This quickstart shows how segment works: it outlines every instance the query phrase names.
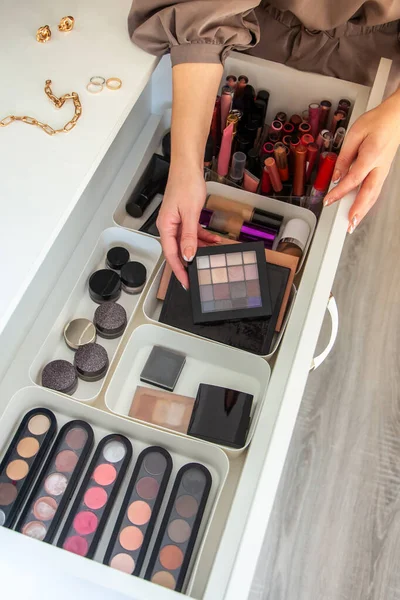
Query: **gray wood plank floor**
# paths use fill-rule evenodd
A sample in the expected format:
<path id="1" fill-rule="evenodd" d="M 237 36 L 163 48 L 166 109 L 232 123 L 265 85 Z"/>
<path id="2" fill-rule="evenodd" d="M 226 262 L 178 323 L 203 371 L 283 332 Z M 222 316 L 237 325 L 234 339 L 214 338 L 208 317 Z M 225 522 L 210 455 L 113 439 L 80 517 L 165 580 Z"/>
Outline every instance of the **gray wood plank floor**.
<path id="1" fill-rule="evenodd" d="M 396 163 L 397 176 L 392 172 L 377 205 L 352 236 L 347 237 L 333 290 L 339 307 L 340 323 L 338 339 L 330 356 L 318 371 L 310 375 L 297 421 L 249 600 L 400 600 L 400 247 L 400 201 L 400 159 Z M 327 331 L 323 331 L 320 338 L 326 338 Z"/>

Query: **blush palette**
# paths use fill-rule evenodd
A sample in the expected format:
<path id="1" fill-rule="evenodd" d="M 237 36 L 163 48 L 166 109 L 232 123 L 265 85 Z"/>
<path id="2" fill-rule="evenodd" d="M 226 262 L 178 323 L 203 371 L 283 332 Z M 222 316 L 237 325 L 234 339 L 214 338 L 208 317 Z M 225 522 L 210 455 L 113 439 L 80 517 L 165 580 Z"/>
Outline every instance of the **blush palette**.
<path id="1" fill-rule="evenodd" d="M 206 467 L 197 463 L 189 463 L 181 468 L 177 475 L 145 575 L 146 579 L 165 587 L 177 591 L 181 591 L 183 586 L 207 501 L 212 482 L 211 474 Z"/>
<path id="2" fill-rule="evenodd" d="M 18 521 L 16 529 L 26 535 L 49 543 L 53 541 L 57 528 L 77 485 L 79 478 L 88 459 L 93 445 L 93 430 L 85 421 L 73 420 L 64 425 L 60 431 L 32 492 Z"/>
<path id="3" fill-rule="evenodd" d="M 50 410 L 42 408 L 32 410 L 25 415 L 0 465 L 0 526 L 12 527 L 20 507 L 28 492 L 31 484 L 41 466 L 43 459 L 56 431 L 57 424 L 55 416 Z"/>
<path id="4" fill-rule="evenodd" d="M 139 575 L 143 563 L 165 492 L 172 468 L 172 459 L 169 453 L 161 447 L 154 446 L 146 449 L 140 454 L 121 508 L 113 534 L 104 559 L 104 563 L 114 568 L 129 574 Z"/>
<path id="5" fill-rule="evenodd" d="M 79 555 L 89 558 L 93 557 L 122 482 L 132 455 L 132 446 L 129 440 L 124 436 L 116 434 L 111 434 L 102 439 L 97 448 L 84 479 L 81 485 L 58 541 L 57 546 Z"/>
<path id="6" fill-rule="evenodd" d="M 264 246 L 262 242 L 257 242 L 238 245 L 215 246 L 199 248 L 195 260 L 189 264 L 188 269 L 192 302 L 193 320 L 196 323 L 263 317 L 269 317 L 272 313 L 272 308 L 268 280 Z"/>

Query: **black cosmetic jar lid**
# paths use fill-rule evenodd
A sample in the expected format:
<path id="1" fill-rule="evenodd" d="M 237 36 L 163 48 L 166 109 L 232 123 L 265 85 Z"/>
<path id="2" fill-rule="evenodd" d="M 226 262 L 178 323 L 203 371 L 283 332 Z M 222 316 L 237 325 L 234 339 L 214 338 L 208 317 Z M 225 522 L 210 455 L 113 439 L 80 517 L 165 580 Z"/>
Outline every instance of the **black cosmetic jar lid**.
<path id="1" fill-rule="evenodd" d="M 127 315 L 124 307 L 117 303 L 111 302 L 100 304 L 96 310 L 94 316 L 94 324 L 99 336 L 108 339 L 113 339 L 121 336 L 125 329 L 127 324 Z"/>
<path id="2" fill-rule="evenodd" d="M 126 248 L 117 246 L 112 248 L 107 252 L 106 261 L 106 265 L 111 269 L 116 270 L 120 270 L 124 264 L 126 264 L 129 260 L 130 256 L 129 252 Z"/>
<path id="3" fill-rule="evenodd" d="M 135 294 L 140 293 L 143 289 L 146 282 L 147 272 L 146 268 L 141 262 L 131 261 L 122 267 L 121 271 L 121 275 L 122 287 L 124 291 L 131 294 Z"/>
<path id="4" fill-rule="evenodd" d="M 95 272 L 90 276 L 89 283 L 89 293 L 92 300 L 97 303 L 100 303 L 119 300 L 118 299 L 121 293 L 121 280 L 119 275 L 115 271 L 108 269 L 102 269 Z"/>
<path id="5" fill-rule="evenodd" d="M 103 378 L 106 374 L 109 365 L 109 361 L 107 353 L 104 347 L 96 343 L 90 343 L 80 347 L 75 353 L 74 364 L 79 378 L 85 381 L 94 382 Z"/>
<path id="6" fill-rule="evenodd" d="M 52 361 L 43 368 L 42 375 L 42 386 L 69 395 L 74 393 L 76 391 L 78 383 L 77 373 L 73 365 L 68 361 L 59 359 Z"/>

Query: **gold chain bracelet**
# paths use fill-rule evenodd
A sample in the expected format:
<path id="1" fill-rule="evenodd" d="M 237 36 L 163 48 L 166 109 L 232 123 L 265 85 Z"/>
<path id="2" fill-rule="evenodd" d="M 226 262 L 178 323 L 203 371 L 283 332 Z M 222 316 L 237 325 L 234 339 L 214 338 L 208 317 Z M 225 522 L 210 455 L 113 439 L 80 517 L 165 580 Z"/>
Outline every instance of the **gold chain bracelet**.
<path id="1" fill-rule="evenodd" d="M 74 128 L 82 113 L 82 108 L 79 96 L 75 91 L 70 94 L 66 94 L 58 98 L 54 95 L 50 86 L 52 82 L 50 80 L 46 80 L 46 84 L 44 88 L 45 93 L 51 101 L 57 108 L 61 108 L 67 100 L 72 100 L 75 108 L 75 113 L 72 119 L 61 129 L 55 129 L 48 125 L 28 116 L 18 116 L 10 115 L 1 120 L 0 121 L 0 127 L 5 127 L 16 121 L 21 121 L 29 125 L 39 126 L 44 132 L 51 136 L 60 133 L 66 133 L 70 131 Z"/>

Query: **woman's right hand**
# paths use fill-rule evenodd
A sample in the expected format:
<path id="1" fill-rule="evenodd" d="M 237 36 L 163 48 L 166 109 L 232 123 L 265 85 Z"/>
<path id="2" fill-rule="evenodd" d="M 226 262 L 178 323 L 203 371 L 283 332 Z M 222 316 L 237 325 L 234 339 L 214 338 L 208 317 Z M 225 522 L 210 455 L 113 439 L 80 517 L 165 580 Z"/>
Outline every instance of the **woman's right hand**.
<path id="1" fill-rule="evenodd" d="M 220 242 L 220 237 L 205 230 L 199 225 L 200 213 L 204 205 L 206 196 L 206 186 L 202 169 L 184 167 L 183 165 L 178 168 L 171 167 L 168 181 L 159 215 L 157 220 L 157 224 L 165 257 L 183 287 L 188 290 L 189 285 L 188 276 L 181 259 L 187 262 L 191 262 L 195 256 L 198 246 L 207 243 L 216 243 Z"/>

